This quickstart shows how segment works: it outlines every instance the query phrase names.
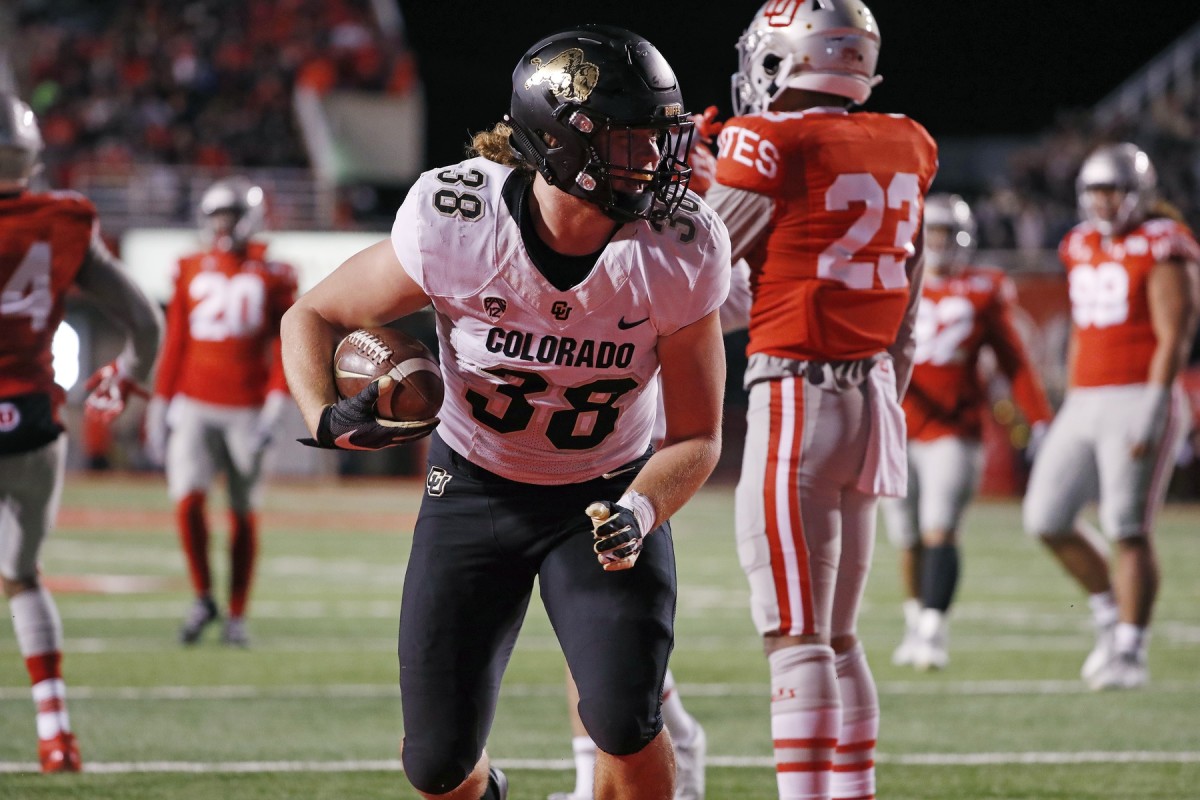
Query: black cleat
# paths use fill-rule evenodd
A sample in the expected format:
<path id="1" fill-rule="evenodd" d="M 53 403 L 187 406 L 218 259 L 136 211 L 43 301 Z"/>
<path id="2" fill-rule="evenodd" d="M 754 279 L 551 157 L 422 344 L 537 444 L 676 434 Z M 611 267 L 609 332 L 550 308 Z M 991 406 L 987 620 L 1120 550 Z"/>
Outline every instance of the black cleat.
<path id="1" fill-rule="evenodd" d="M 488 778 L 488 786 L 483 798 L 480 800 L 506 800 L 508 796 L 508 782 L 506 776 L 501 770 L 494 766 L 490 766 Z"/>

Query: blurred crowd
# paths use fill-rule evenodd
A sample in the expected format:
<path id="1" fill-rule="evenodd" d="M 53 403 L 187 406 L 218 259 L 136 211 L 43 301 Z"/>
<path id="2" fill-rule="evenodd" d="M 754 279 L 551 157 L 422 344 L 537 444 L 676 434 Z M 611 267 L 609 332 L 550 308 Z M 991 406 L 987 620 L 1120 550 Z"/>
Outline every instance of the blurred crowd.
<path id="1" fill-rule="evenodd" d="M 973 202 L 980 228 L 980 241 L 983 248 L 1030 250 L 1056 247 L 1064 234 L 1078 221 L 1075 179 L 1082 161 L 1099 143 L 1131 140 L 1147 152 L 1157 170 L 1160 196 L 1178 209 L 1193 230 L 1200 226 L 1200 91 L 1183 94 L 1169 91 L 1156 99 L 1148 112 L 1129 118 L 1118 117 L 1108 125 L 1099 125 L 1089 110 L 1065 111 L 1059 115 L 1051 129 L 1034 144 L 1015 153 L 1008 168 L 1009 181 Z"/>
<path id="2" fill-rule="evenodd" d="M 377 23 L 369 0 L 261 0 L 233 3 L 226 0 L 103 0 L 40 2 L 24 0 L 17 11 L 19 35 L 14 43 L 23 72 L 19 77 L 39 118 L 47 145 L 45 157 L 52 185 L 71 186 L 71 172 L 81 165 L 118 167 L 135 161 L 215 167 L 307 166 L 308 160 L 292 109 L 293 90 L 298 84 L 323 92 L 336 87 L 406 93 L 416 82 L 415 63 L 396 34 L 386 35 Z"/>
<path id="3" fill-rule="evenodd" d="M 306 167 L 309 163 L 292 109 L 293 89 L 299 85 L 321 92 L 344 87 L 404 94 L 417 84 L 416 64 L 400 33 L 383 32 L 368 0 L 125 0 L 21 0 L 18 13 L 21 83 L 40 118 L 47 145 L 46 159 L 51 185 L 72 186 L 72 171 L 119 169 L 132 161 L 213 168 Z M 1098 143 L 1131 140 L 1149 152 L 1158 170 L 1160 190 L 1194 228 L 1200 224 L 1200 91 L 1184 95 L 1170 92 L 1157 99 L 1149 112 L 1101 126 L 1089 110 L 1063 111 L 1048 132 L 1012 156 L 1005 182 L 970 200 L 978 219 L 981 248 L 1029 251 L 1052 250 L 1077 219 L 1074 180 L 1082 160 Z M 377 205 L 380 199 L 371 187 L 360 187 L 342 200 L 351 207 Z"/>

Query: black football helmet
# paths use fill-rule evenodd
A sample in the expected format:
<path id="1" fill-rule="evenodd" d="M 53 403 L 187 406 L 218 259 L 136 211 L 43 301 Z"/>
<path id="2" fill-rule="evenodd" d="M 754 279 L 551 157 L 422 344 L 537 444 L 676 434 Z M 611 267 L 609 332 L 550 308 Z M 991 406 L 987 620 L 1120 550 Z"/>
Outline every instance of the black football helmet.
<path id="1" fill-rule="evenodd" d="M 637 219 L 659 220 L 671 217 L 684 197 L 692 173 L 687 161 L 694 126 L 684 108 L 678 81 L 667 61 L 652 44 L 636 34 L 617 26 L 586 24 L 548 36 L 529 49 L 514 69 L 511 108 L 507 119 L 512 129 L 511 146 L 555 187 L 596 204 L 618 221 Z"/>

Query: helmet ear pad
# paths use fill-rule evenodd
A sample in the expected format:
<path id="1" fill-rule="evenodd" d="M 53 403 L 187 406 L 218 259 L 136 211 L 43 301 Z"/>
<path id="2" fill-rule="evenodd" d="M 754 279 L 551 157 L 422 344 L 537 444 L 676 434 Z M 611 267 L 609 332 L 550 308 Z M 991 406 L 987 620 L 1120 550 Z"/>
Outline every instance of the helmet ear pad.
<path id="1" fill-rule="evenodd" d="M 506 119 L 512 130 L 510 146 L 554 187 L 596 204 L 617 220 L 664 218 L 673 214 L 684 194 L 691 174 L 686 162 L 692 124 L 685 111 L 675 74 L 655 47 L 636 34 L 612 25 L 584 25 L 548 36 L 529 49 L 513 71 L 511 107 Z M 605 135 L 645 129 L 654 131 L 663 145 L 653 170 L 639 170 L 637 164 L 609 162 L 596 148 Z M 631 182 L 630 173 L 638 173 L 638 179 Z"/>

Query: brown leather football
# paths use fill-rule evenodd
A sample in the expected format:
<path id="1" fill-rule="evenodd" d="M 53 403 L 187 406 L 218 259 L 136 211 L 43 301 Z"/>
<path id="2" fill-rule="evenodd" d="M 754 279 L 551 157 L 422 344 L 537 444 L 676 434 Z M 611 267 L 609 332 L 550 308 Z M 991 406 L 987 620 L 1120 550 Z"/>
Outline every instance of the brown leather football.
<path id="1" fill-rule="evenodd" d="M 372 381 L 384 376 L 391 376 L 395 381 L 391 388 L 382 391 L 375 411 L 380 418 L 400 421 L 414 421 L 431 419 L 437 415 L 443 400 L 444 386 L 438 363 L 431 351 L 421 342 L 396 329 L 380 327 L 357 330 L 348 335 L 339 343 L 334 355 L 334 373 L 336 388 L 341 398 L 355 396 Z"/>

